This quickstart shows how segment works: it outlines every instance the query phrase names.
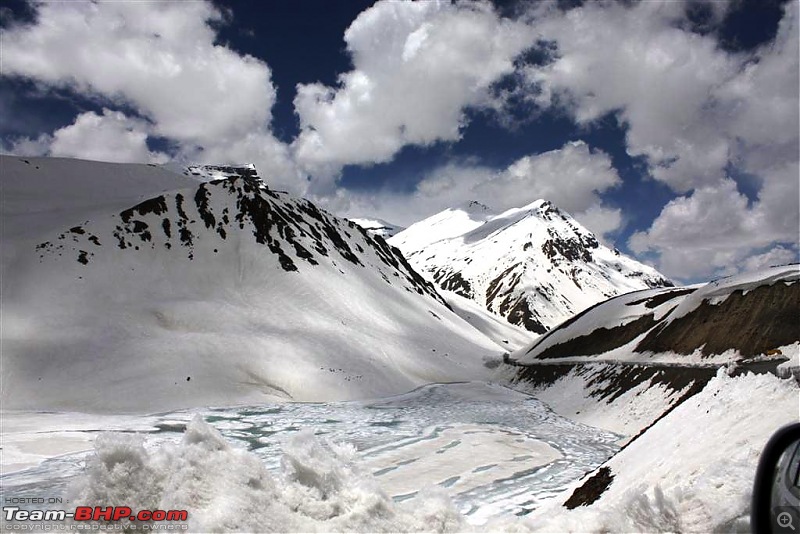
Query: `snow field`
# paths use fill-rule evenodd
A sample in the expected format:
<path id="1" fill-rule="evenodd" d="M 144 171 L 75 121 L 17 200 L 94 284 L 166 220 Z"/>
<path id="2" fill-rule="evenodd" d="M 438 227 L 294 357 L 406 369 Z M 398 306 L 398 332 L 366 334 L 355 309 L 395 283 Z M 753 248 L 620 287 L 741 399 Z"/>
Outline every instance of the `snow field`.
<path id="1" fill-rule="evenodd" d="M 585 532 L 589 525 L 592 532 L 686 532 L 749 531 L 749 506 L 756 465 L 763 446 L 775 429 L 799 419 L 798 386 L 794 380 L 784 380 L 768 374 L 747 374 L 730 378 L 722 368 L 703 390 L 680 405 L 606 463 L 615 477 L 608 490 L 592 505 L 567 512 L 556 500 L 533 513 L 524 526 L 536 531 Z"/>

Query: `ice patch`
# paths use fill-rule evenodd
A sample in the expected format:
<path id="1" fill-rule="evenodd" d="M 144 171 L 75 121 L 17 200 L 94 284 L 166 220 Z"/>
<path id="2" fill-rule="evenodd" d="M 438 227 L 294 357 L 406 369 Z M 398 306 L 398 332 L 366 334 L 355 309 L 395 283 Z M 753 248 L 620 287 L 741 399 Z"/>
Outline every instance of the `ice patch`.
<path id="1" fill-rule="evenodd" d="M 385 532 L 410 531 L 463 531 L 464 521 L 444 494 L 432 490 L 412 504 L 395 503 L 355 462 L 355 450 L 352 446 L 334 444 L 308 430 L 297 433 L 285 442 L 281 472 L 276 476 L 270 473 L 260 459 L 248 451 L 231 446 L 219 432 L 197 415 L 188 426 L 180 444 L 168 444 L 148 452 L 142 437 L 120 434 L 108 434 L 97 439 L 85 473 L 69 488 L 70 501 L 92 506 L 129 506 L 134 509 L 189 510 L 188 526 L 192 532 L 234 531 L 284 532 L 289 531 L 362 531 Z"/>

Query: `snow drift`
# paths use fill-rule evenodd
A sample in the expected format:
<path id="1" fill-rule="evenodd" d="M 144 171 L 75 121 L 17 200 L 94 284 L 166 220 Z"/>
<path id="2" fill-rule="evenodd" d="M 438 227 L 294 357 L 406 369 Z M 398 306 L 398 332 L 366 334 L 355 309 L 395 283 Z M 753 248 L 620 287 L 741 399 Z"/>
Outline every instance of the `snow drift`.
<path id="1" fill-rule="evenodd" d="M 461 531 L 465 522 L 443 493 L 432 492 L 408 505 L 396 504 L 382 491 L 373 477 L 360 469 L 354 447 L 344 444 L 335 444 L 315 435 L 310 429 L 301 432 L 284 442 L 284 454 L 280 476 L 272 476 L 258 457 L 243 449 L 234 448 L 212 427 L 197 416 L 188 427 L 181 442 L 176 445 L 166 445 L 151 452 L 146 449 L 141 438 L 109 433 L 96 440 L 96 452 L 87 463 L 86 474 L 72 485 L 70 500 L 90 506 L 128 506 L 134 509 L 188 510 L 188 527 L 193 532 L 304 532 L 359 531 L 382 532 L 420 531 Z"/>
<path id="2" fill-rule="evenodd" d="M 2 402 L 5 409 L 77 409 L 87 411 L 150 411 L 197 405 L 256 403 L 267 399 L 324 400 L 373 397 L 406 391 L 424 383 L 485 377 L 484 356 L 499 354 L 500 348 L 451 311 L 435 290 L 410 267 L 400 253 L 354 224 L 317 209 L 312 203 L 268 189 L 251 168 L 216 167 L 181 176 L 154 167 L 2 156 L 4 193 L 3 222 Z M 198 183 L 204 172 L 231 177 Z M 29 233 L 11 234 L 18 226 L 29 227 Z M 182 188 L 156 194 L 159 186 Z"/>

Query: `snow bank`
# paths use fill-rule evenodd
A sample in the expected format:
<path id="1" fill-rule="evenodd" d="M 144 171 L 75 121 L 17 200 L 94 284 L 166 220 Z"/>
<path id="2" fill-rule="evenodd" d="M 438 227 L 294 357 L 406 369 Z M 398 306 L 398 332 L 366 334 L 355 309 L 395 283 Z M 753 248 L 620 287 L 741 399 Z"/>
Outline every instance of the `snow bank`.
<path id="1" fill-rule="evenodd" d="M 188 524 L 191 531 L 200 532 L 242 531 L 265 532 L 365 531 L 378 532 L 421 531 L 462 531 L 465 523 L 444 494 L 433 491 L 409 504 L 397 504 L 380 489 L 370 475 L 363 473 L 355 462 L 355 449 L 350 446 L 333 444 L 304 430 L 285 442 L 280 475 L 274 478 L 256 456 L 242 449 L 232 448 L 216 430 L 197 416 L 188 427 L 181 443 L 148 451 L 140 437 L 117 434 L 103 435 L 96 440 L 96 453 L 88 461 L 86 474 L 72 487 L 70 501 L 92 506 L 121 505 L 136 509 L 189 510 Z"/>
<path id="2" fill-rule="evenodd" d="M 679 406 L 605 464 L 614 477 L 609 487 L 594 504 L 569 511 L 561 507 L 581 480 L 565 491 L 536 496 L 536 510 L 521 518 L 510 515 L 478 527 L 458 512 L 443 490 L 426 490 L 412 500 L 394 503 L 383 476 L 374 475 L 369 455 L 304 429 L 284 439 L 279 470 L 271 472 L 263 458 L 226 439 L 198 415 L 188 425 L 180 441 L 147 442 L 131 433 L 99 435 L 84 472 L 70 487 L 67 497 L 71 502 L 95 506 L 123 505 L 142 509 L 187 509 L 189 530 L 205 532 L 256 531 L 318 532 L 323 531 L 393 532 L 408 531 L 445 531 L 646 532 L 669 531 L 709 532 L 746 529 L 750 490 L 758 456 L 769 435 L 777 428 L 797 418 L 797 384 L 768 375 L 727 376 L 723 370 L 702 391 Z M 493 438 L 475 442 L 485 449 L 496 444 Z M 563 436 L 566 447 L 575 447 L 568 436 Z M 398 442 L 386 442 L 387 451 Z M 502 482 L 496 489 L 505 493 Z"/>
<path id="3" fill-rule="evenodd" d="M 561 506 L 567 496 L 536 511 L 525 521 L 524 530 L 571 532 L 654 532 L 661 531 L 684 532 L 747 531 L 752 484 L 759 455 L 770 435 L 780 427 L 798 419 L 798 387 L 794 381 L 780 379 L 770 374 L 730 377 L 721 369 L 703 391 L 683 403 L 606 463 L 615 477 L 607 490 L 593 505 L 568 511 Z"/>

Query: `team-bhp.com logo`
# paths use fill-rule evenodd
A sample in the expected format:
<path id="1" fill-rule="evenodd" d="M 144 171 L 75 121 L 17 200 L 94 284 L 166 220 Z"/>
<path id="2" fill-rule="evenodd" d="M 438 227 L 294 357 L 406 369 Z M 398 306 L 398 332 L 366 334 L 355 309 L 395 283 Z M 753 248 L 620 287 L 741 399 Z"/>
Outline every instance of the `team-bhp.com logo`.
<path id="1" fill-rule="evenodd" d="M 53 509 L 47 510 L 28 510 L 13 506 L 4 506 L 3 515 L 6 522 L 27 522 L 31 521 L 50 522 L 65 521 L 69 519 L 78 522 L 100 521 L 111 522 L 119 522 L 127 519 L 132 522 L 148 523 L 153 522 L 185 522 L 188 518 L 188 512 L 184 510 L 142 510 L 135 512 L 129 507 L 125 506 L 107 507 L 98 507 L 80 506 L 76 507 L 74 512 L 68 512 L 64 510 Z M 159 525 L 150 525 L 149 528 L 142 527 L 143 530 L 160 530 Z M 13 525 L 7 524 L 6 530 Z M 134 527 L 131 524 L 128 528 Z"/>

